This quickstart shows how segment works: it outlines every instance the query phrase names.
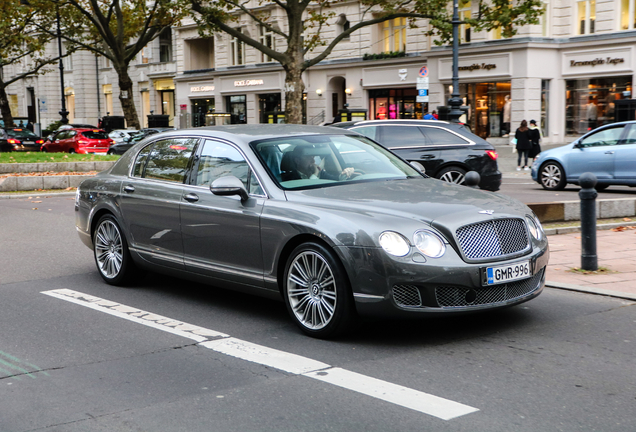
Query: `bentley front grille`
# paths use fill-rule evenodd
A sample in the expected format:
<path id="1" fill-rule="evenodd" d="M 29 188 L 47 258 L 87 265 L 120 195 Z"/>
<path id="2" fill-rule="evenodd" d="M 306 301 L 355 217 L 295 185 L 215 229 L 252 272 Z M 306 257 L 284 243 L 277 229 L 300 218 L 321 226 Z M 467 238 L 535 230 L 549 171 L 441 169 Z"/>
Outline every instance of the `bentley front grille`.
<path id="1" fill-rule="evenodd" d="M 417 287 L 409 285 L 394 285 L 392 290 L 394 299 L 397 305 L 404 307 L 422 307 L 422 301 L 419 289 Z"/>
<path id="2" fill-rule="evenodd" d="M 522 298 L 529 295 L 539 289 L 544 271 L 543 268 L 540 272 L 529 278 L 522 280 L 496 285 L 473 289 L 463 287 L 445 286 L 436 287 L 435 294 L 439 306 L 443 308 L 459 308 L 502 303 Z"/>
<path id="3" fill-rule="evenodd" d="M 524 251 L 529 248 L 529 241 L 524 219 L 495 219 L 495 220 L 468 225 L 459 228 L 456 233 L 459 244 L 466 258 L 473 260 L 490 258 L 503 257 Z"/>

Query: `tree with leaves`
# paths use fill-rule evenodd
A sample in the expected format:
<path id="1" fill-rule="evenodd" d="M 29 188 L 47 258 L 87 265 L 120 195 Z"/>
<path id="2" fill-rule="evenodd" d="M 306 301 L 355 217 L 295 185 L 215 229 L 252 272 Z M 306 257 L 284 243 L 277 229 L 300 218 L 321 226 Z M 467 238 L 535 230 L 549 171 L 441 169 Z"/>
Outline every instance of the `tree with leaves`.
<path id="1" fill-rule="evenodd" d="M 46 67 L 58 61 L 59 56 L 47 56 L 46 48 L 52 37 L 50 34 L 38 30 L 38 26 L 54 27 L 55 15 L 51 15 L 39 0 L 33 0 L 33 5 L 24 5 L 18 0 L 1 0 L 0 6 L 0 110 L 5 127 L 14 126 L 13 118 L 6 90 L 8 86 L 30 76 L 41 74 L 48 71 Z"/>
<path id="2" fill-rule="evenodd" d="M 344 30 L 334 38 L 328 41 L 321 37 L 321 32 L 326 26 L 335 25 L 337 20 L 335 9 L 346 0 L 272 0 L 268 3 L 258 0 L 217 0 L 211 1 L 191 0 L 194 19 L 205 32 L 222 31 L 265 54 L 279 63 L 285 72 L 285 119 L 287 123 L 302 123 L 302 100 L 305 87 L 302 78 L 303 72 L 328 57 L 340 42 L 362 28 L 397 18 L 408 18 L 410 26 L 414 27 L 423 19 L 428 21 L 430 27 L 425 33 L 435 38 L 437 44 L 447 43 L 452 37 L 452 0 L 359 0 L 363 8 L 360 20 Z M 515 27 L 530 24 L 536 24 L 543 11 L 541 0 L 479 0 L 478 15 L 462 21 L 477 31 L 501 28 L 504 36 L 509 37 L 515 34 Z M 276 51 L 238 28 L 235 23 L 246 18 L 287 41 L 285 52 Z M 271 21 L 272 11 L 278 7 L 286 18 L 282 26 Z"/>
<path id="3" fill-rule="evenodd" d="M 85 49 L 110 60 L 118 76 L 118 83 L 120 91 L 119 97 L 127 125 L 140 130 L 140 123 L 133 97 L 133 82 L 129 74 L 129 65 L 145 47 L 165 30 L 178 24 L 182 18 L 189 13 L 189 4 L 183 0 L 39 0 L 51 6 L 71 8 L 74 12 L 66 17 L 64 39 L 81 49 Z M 49 34 L 54 34 L 49 28 Z M 39 27 L 46 31 L 45 27 Z"/>

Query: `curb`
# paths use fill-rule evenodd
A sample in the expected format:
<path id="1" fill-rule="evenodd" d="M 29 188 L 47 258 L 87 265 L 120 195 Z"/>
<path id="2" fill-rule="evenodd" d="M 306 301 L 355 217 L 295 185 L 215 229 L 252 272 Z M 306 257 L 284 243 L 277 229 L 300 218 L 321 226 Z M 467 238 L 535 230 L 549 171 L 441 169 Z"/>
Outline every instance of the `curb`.
<path id="1" fill-rule="evenodd" d="M 40 189 L 65 189 L 69 187 L 77 187 L 86 179 L 94 177 L 94 175 L 62 175 L 58 176 L 23 176 L 17 177 L 13 176 L 0 179 L 0 192 L 29 191 Z"/>
<path id="2" fill-rule="evenodd" d="M 103 171 L 110 168 L 116 161 L 94 161 L 90 162 L 57 162 L 35 163 L 4 163 L 0 164 L 0 174 L 22 173 L 43 172 L 62 172 L 66 171 L 75 172 Z"/>
<path id="3" fill-rule="evenodd" d="M 593 288 L 579 285 L 553 282 L 546 281 L 545 287 L 565 290 L 586 293 L 590 294 L 601 295 L 623 299 L 636 301 L 636 294 L 617 291 L 613 291 L 599 288 Z"/>
<path id="4" fill-rule="evenodd" d="M 58 192 L 52 191 L 40 192 L 42 191 L 29 191 L 32 193 L 26 194 L 0 194 L 0 200 L 5 199 L 27 199 L 36 195 L 45 195 L 46 197 L 61 196 L 75 196 L 76 192 L 75 191 L 71 192 L 65 191 Z"/>
<path id="5" fill-rule="evenodd" d="M 526 204 L 535 212 L 541 222 L 548 222 L 565 221 L 580 220 L 580 201 L 576 200 L 574 201 L 569 201 L 545 203 L 530 203 Z M 616 199 L 596 199 L 596 217 L 600 219 L 606 219 L 620 217 L 628 217 L 636 215 L 636 198 L 620 198 Z"/>
<path id="6" fill-rule="evenodd" d="M 581 231 L 581 226 L 575 226 L 571 227 L 554 228 L 544 229 L 546 235 L 548 236 L 555 235 L 572 233 Z M 636 220 L 631 222 L 612 223 L 604 224 L 596 224 L 596 231 L 605 230 L 609 230 L 623 226 L 636 226 Z"/>

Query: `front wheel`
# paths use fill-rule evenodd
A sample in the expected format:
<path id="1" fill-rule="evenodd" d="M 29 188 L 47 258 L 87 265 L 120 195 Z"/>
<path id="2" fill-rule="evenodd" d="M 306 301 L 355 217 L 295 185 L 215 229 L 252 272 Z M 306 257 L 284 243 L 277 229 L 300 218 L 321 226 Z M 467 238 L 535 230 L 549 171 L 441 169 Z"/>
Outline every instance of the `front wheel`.
<path id="1" fill-rule="evenodd" d="M 310 337 L 325 338 L 333 337 L 344 332 L 350 325 L 353 320 L 354 314 L 352 298 L 347 278 L 341 264 L 329 249 L 317 243 L 306 243 L 296 247 L 288 259 L 285 271 L 284 288 L 284 298 L 289 313 L 301 330 Z"/>
<path id="2" fill-rule="evenodd" d="M 106 215 L 101 217 L 94 232 L 93 239 L 93 246 L 95 261 L 101 277 L 109 284 L 117 286 L 125 285 L 134 281 L 142 274 L 135 265 L 130 255 L 125 237 L 121 231 L 120 227 L 115 219 L 112 215 Z"/>
<path id="3" fill-rule="evenodd" d="M 448 167 L 441 170 L 438 175 L 438 179 L 451 183 L 459 184 L 463 184 L 465 180 L 466 171 L 464 169 L 457 167 Z"/>
<path id="4" fill-rule="evenodd" d="M 541 184 L 544 189 L 554 191 L 559 190 L 563 190 L 566 185 L 566 180 L 565 173 L 561 165 L 555 162 L 548 162 L 540 168 L 539 173 L 539 177 Z"/>

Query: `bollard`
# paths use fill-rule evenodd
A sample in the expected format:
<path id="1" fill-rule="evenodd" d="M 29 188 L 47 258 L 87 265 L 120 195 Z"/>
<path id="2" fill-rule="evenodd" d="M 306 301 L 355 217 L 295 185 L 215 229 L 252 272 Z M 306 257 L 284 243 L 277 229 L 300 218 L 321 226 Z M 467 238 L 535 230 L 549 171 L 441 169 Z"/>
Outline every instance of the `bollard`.
<path id="1" fill-rule="evenodd" d="M 478 172 L 474 171 L 468 171 L 470 172 L 466 173 L 464 181 L 464 185 L 470 187 L 474 188 L 478 188 L 478 186 L 480 182 L 480 175 Z"/>
<path id="2" fill-rule="evenodd" d="M 594 271 L 598 270 L 596 239 L 596 209 L 595 200 L 597 196 L 597 192 L 594 188 L 597 182 L 596 176 L 592 173 L 587 172 L 582 174 L 579 178 L 579 184 L 582 188 L 579 192 L 580 201 L 581 233 L 581 269 L 586 270 Z"/>

